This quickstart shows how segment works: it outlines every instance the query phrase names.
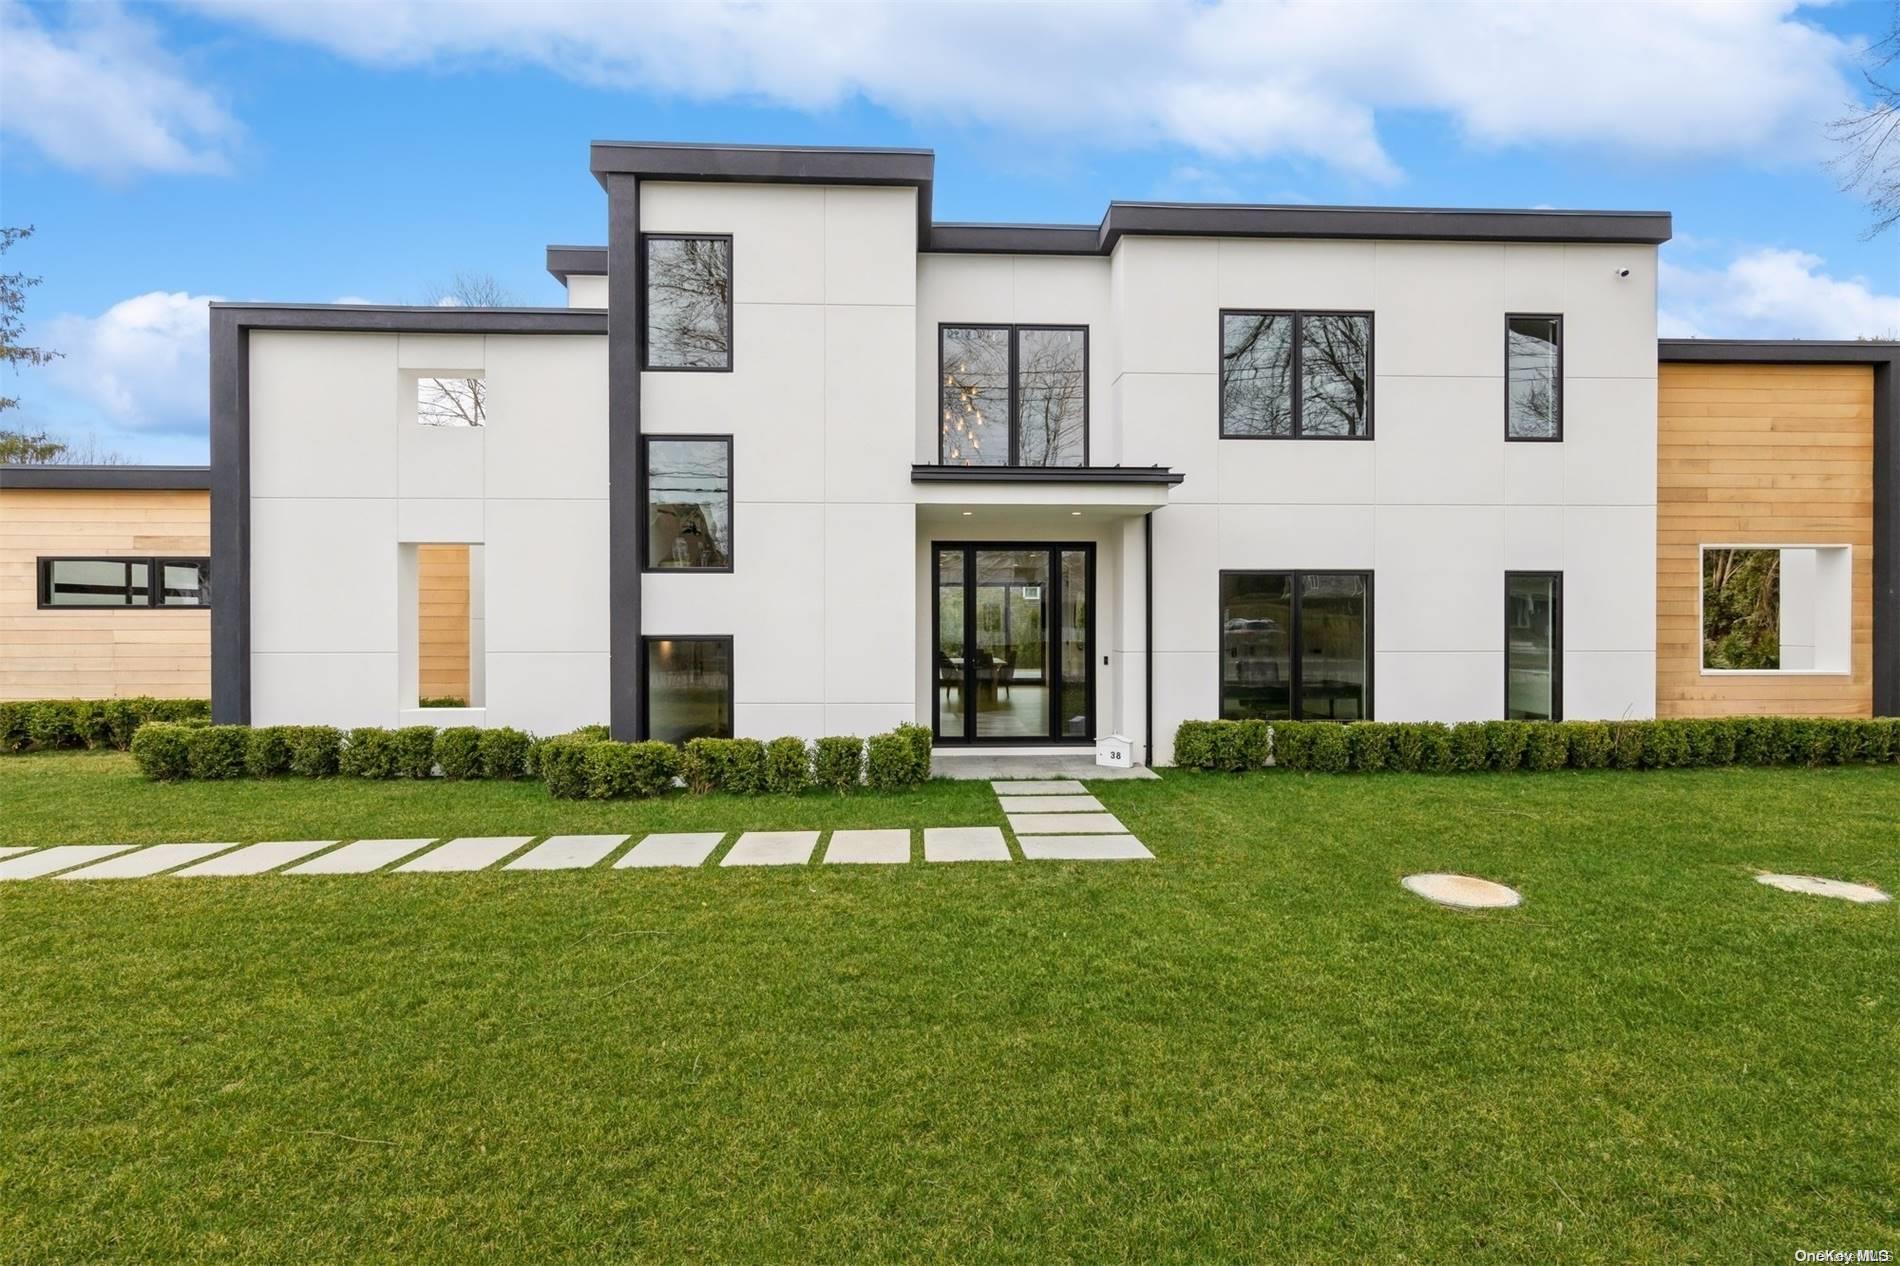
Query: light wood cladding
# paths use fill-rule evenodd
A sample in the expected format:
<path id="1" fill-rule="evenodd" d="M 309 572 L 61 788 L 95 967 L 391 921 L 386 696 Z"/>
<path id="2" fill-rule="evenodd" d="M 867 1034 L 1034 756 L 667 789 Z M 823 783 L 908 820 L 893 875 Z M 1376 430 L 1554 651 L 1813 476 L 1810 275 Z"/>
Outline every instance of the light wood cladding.
<path id="1" fill-rule="evenodd" d="M 467 545 L 426 544 L 417 546 L 419 617 L 418 692 L 423 698 L 452 697 L 467 700 L 470 693 L 470 553 Z"/>
<path id="2" fill-rule="evenodd" d="M 1657 716 L 1682 717 L 1758 714 L 1868 716 L 1872 710 L 1873 370 L 1868 365 L 1666 364 L 1659 365 Z M 1852 545 L 1852 673 L 1845 675 L 1705 675 L 1701 672 L 1700 549 L 1704 545 Z"/>
<path id="3" fill-rule="evenodd" d="M 208 697 L 210 686 L 210 612 L 203 608 L 79 608 L 40 611 L 37 606 L 37 559 L 54 556 L 209 556 L 209 493 L 201 491 L 68 490 L 0 488 L 0 698 Z"/>

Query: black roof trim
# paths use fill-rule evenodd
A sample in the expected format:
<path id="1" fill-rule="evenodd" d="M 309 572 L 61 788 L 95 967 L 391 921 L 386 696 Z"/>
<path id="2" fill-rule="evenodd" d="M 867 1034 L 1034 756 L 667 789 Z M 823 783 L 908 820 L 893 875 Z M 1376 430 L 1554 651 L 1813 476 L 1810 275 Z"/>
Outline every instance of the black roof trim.
<path id="1" fill-rule="evenodd" d="M 931 226 L 927 241 L 922 248 L 928 252 L 955 253 L 1094 255 L 1100 253 L 1100 231 L 1096 226 L 979 224 L 973 223 L 936 223 Z"/>
<path id="2" fill-rule="evenodd" d="M 534 307 L 485 308 L 430 306 L 235 303 L 214 302 L 210 304 L 212 323 L 229 322 L 242 329 L 374 332 L 516 334 L 607 334 L 607 316 L 603 310 Z"/>
<path id="3" fill-rule="evenodd" d="M 210 466 L 117 465 L 0 465 L 0 488 L 43 489 L 162 491 L 185 490 L 210 490 Z"/>
<path id="4" fill-rule="evenodd" d="M 1108 466 L 1080 467 L 1030 467 L 917 464 L 912 467 L 911 482 L 1004 483 L 1063 483 L 1180 484 L 1185 474 L 1160 466 L 1142 467 Z"/>
<path id="5" fill-rule="evenodd" d="M 607 248 L 603 246 L 549 245 L 546 249 L 546 270 L 565 286 L 569 277 L 577 275 L 607 275 Z"/>
<path id="6" fill-rule="evenodd" d="M 1900 340 L 1784 340 L 1665 338 L 1658 341 L 1659 360 L 1665 362 L 1813 364 L 1818 363 L 1900 363 Z"/>
<path id="7" fill-rule="evenodd" d="M 1123 235 L 1319 238 L 1503 242 L 1562 242 L 1658 245 L 1672 237 L 1672 220 L 1669 212 L 1634 212 L 1339 206 L 1240 205 L 1112 202 L 1102 225 L 1100 249 L 1106 254 Z"/>

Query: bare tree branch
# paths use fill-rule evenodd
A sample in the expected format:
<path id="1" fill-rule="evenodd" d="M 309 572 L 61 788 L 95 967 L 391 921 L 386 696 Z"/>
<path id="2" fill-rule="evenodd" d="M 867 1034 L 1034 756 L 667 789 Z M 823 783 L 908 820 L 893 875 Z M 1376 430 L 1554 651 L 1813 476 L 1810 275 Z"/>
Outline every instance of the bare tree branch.
<path id="1" fill-rule="evenodd" d="M 1873 217 L 1862 238 L 1871 239 L 1900 223 L 1900 0 L 1896 0 L 1889 34 L 1870 47 L 1863 77 L 1872 98 L 1831 122 L 1826 130 L 1838 149 L 1830 163 L 1844 192 L 1860 193 Z"/>

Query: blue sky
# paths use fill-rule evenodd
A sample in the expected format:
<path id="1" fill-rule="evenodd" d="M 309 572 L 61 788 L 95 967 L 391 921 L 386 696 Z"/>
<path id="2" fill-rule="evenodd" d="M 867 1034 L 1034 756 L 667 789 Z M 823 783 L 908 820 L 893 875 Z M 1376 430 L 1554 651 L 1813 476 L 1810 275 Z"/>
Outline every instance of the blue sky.
<path id="1" fill-rule="evenodd" d="M 1895 20 L 1888 0 L 1820 6 L 1753 0 L 1710 5 L 1216 3 L 1162 0 L 1106 6 L 707 4 L 634 8 L 573 3 L 271 4 L 207 0 L 161 7 L 0 3 L 0 222 L 37 227 L 3 264 L 45 277 L 29 298 L 29 339 L 67 352 L 53 367 L 11 373 L 0 389 L 24 401 L 14 418 L 149 461 L 204 460 L 204 302 L 209 298 L 416 303 L 459 270 L 492 274 L 523 304 L 560 304 L 563 292 L 541 267 L 545 243 L 603 241 L 605 200 L 585 167 L 591 138 L 920 146 L 936 150 L 938 219 L 1096 222 L 1110 198 L 1416 205 L 1659 208 L 1674 212 L 1678 239 L 1664 249 L 1664 333 L 1832 337 L 1900 333 L 1900 235 L 1863 242 L 1864 207 L 1835 187 L 1822 126 L 1859 91 L 1859 52 Z"/>

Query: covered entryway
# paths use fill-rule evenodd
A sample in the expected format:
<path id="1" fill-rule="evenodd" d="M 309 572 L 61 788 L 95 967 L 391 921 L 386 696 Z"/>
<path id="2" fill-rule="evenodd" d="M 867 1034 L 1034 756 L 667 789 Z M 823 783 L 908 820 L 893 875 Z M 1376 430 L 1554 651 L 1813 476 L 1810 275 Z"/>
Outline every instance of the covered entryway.
<path id="1" fill-rule="evenodd" d="M 1090 743 L 1095 738 L 1095 546 L 1090 542 L 933 542 L 932 549 L 933 730 L 939 743 Z"/>

